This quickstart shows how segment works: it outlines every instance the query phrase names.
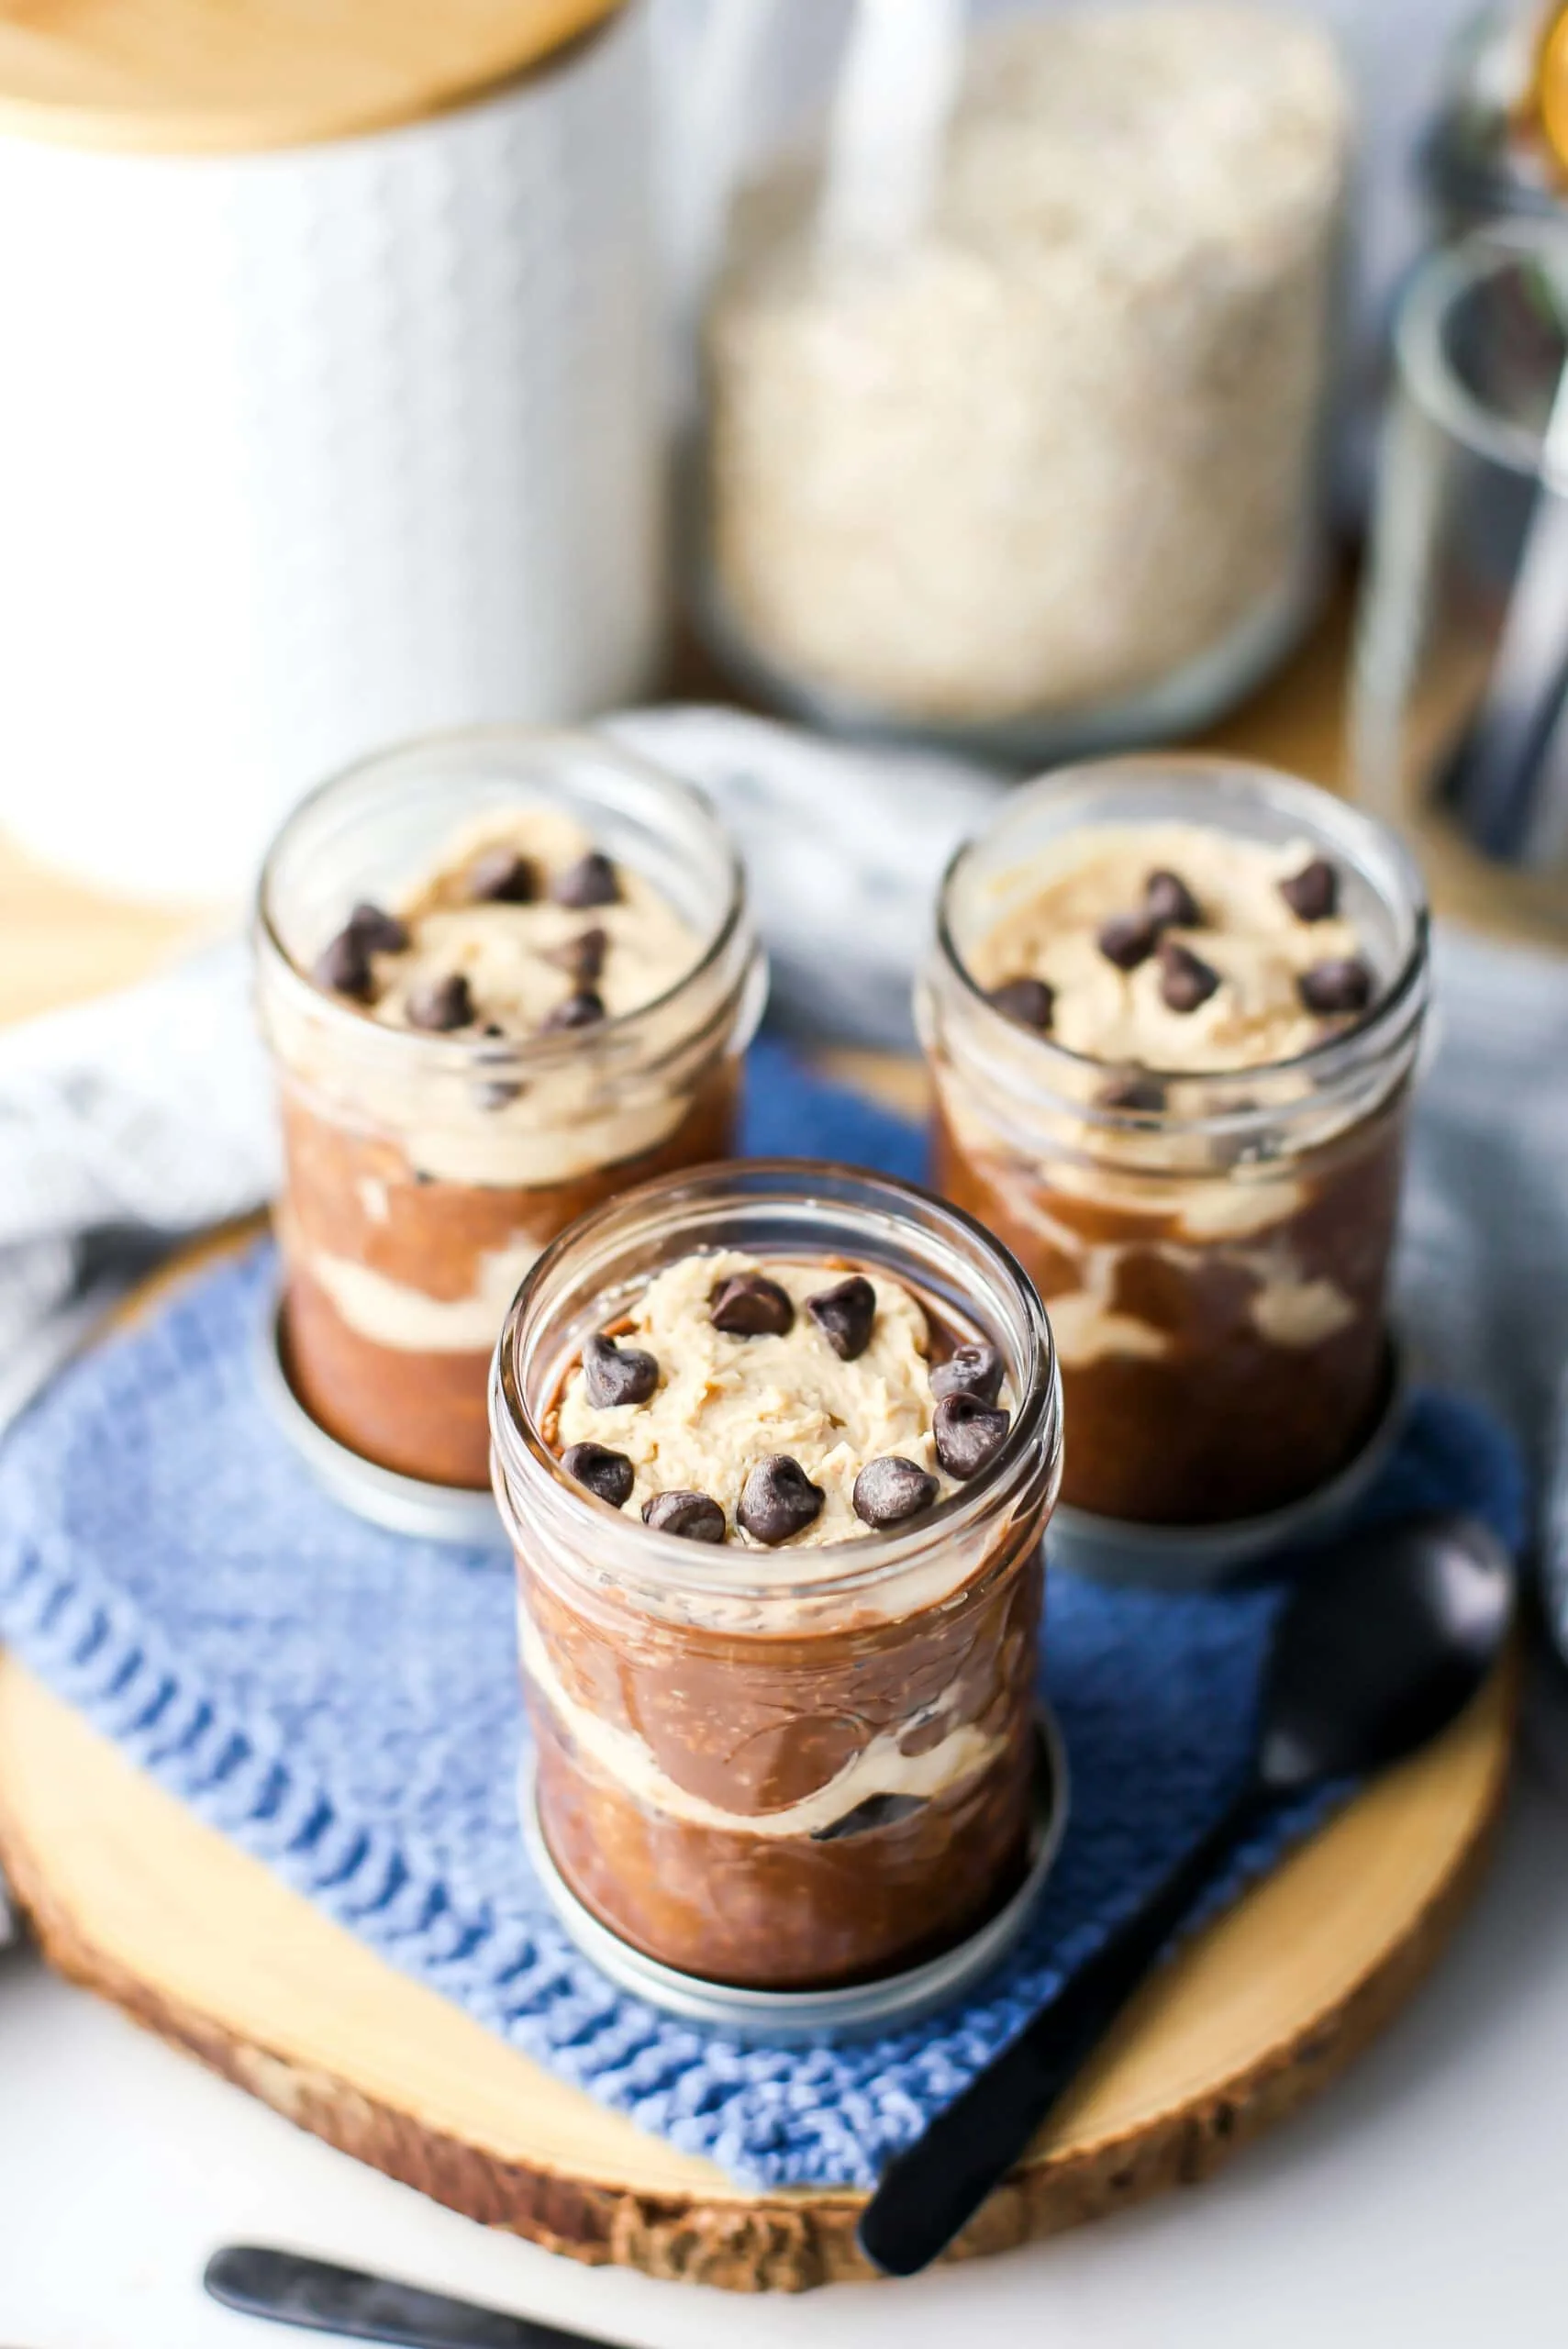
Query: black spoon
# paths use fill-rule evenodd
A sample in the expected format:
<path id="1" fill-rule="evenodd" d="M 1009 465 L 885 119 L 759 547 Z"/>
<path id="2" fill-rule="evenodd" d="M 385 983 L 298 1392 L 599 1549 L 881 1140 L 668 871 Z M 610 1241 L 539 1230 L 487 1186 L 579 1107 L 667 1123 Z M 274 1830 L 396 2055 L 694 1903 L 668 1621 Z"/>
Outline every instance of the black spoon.
<path id="1" fill-rule="evenodd" d="M 861 2249 L 877 2268 L 891 2275 L 911 2275 L 934 2261 L 1017 2160 L 1226 1861 L 1273 1807 L 1334 1779 L 1363 1776 L 1400 1759 L 1450 1723 L 1477 1691 L 1498 1656 L 1512 1621 L 1515 1577 L 1506 1551 L 1483 1525 L 1437 1514 L 1357 1534 L 1311 1566 L 1285 1605 L 1275 1627 L 1250 1774 L 1229 1809 L 1197 1845 L 1071 1981 L 887 2168 L 857 2229 Z"/>

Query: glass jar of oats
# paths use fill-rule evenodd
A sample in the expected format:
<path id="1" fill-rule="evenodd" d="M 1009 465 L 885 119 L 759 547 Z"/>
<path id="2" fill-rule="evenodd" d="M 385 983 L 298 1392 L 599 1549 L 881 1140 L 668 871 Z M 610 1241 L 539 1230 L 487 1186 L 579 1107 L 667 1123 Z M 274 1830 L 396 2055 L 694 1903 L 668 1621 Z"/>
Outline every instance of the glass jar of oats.
<path id="1" fill-rule="evenodd" d="M 777 148 L 732 202 L 702 333 L 705 418 L 697 482 L 700 617 L 719 659 L 767 697 L 828 724 L 935 738 L 995 754 L 1035 759 L 1178 733 L 1209 721 L 1277 662 L 1312 613 L 1326 550 L 1322 449 L 1333 365 L 1337 265 L 1352 126 L 1335 50 L 1314 26 L 1229 0 L 1174 0 L 1061 15 L 1015 11 L 982 23 L 965 39 L 913 217 L 860 241 L 840 232 L 841 104 L 830 133 Z"/>

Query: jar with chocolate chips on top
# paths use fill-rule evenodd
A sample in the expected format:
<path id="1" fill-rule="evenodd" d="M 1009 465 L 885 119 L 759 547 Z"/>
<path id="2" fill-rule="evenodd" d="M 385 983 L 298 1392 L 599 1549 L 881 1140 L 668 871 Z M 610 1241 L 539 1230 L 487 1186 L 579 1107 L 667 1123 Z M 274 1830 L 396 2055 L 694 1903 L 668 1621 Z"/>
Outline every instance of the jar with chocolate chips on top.
<path id="1" fill-rule="evenodd" d="M 722 1157 L 733 1143 L 741 1055 L 759 1017 L 766 980 L 738 860 L 705 798 L 683 783 L 595 739 L 498 729 L 439 737 L 371 761 L 327 785 L 295 810 L 272 849 L 262 877 L 256 930 L 261 1014 L 278 1074 L 286 1173 L 277 1219 L 285 1267 L 284 1339 L 289 1379 L 312 1417 L 356 1453 L 414 1478 L 479 1490 L 488 1483 L 487 1371 L 506 1306 L 528 1264 L 572 1218 L 645 1176 Z"/>
<path id="2" fill-rule="evenodd" d="M 691 1976 L 762 1990 L 834 1988 L 900 1971 L 958 1943 L 999 1909 L 1023 1880 L 1037 1808 L 1036 1690 L 1041 1534 L 1060 1478 L 1061 1407 L 1049 1328 L 1036 1295 L 1014 1261 L 963 1216 L 908 1185 L 809 1162 L 751 1162 L 654 1183 L 581 1220 L 535 1265 L 506 1319 L 492 1379 L 495 1486 L 517 1560 L 522 1658 L 536 1744 L 538 1820 L 554 1866 L 575 1899 L 634 1948 Z"/>
<path id="3" fill-rule="evenodd" d="M 937 941 L 917 993 L 917 1016 L 934 1083 L 937 1185 L 1012 1247 L 1039 1286 L 1052 1318 L 1071 1430 L 1063 1499 L 1095 1516 L 1156 1527 L 1217 1525 L 1262 1515 L 1317 1492 L 1357 1454 L 1386 1405 L 1390 1364 L 1385 1303 L 1408 1103 L 1429 995 L 1427 915 L 1418 874 L 1394 837 L 1320 790 L 1270 770 L 1191 756 L 1097 762 L 1058 773 L 1012 796 L 988 831 L 958 853 L 942 886 Z"/>

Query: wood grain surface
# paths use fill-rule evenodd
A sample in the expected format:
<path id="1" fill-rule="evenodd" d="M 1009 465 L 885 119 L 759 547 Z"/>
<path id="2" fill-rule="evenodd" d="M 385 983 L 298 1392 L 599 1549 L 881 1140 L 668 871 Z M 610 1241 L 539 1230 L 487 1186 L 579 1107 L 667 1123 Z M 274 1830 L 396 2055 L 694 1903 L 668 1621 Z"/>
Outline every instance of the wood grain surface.
<path id="1" fill-rule="evenodd" d="M 353 136 L 439 113 L 530 69 L 615 11 L 621 0 L 0 0 L 0 135 L 91 149 L 179 153 L 267 150 Z"/>
<path id="2" fill-rule="evenodd" d="M 505 2047 L 456 2007 L 392 1970 L 148 1780 L 12 1659 L 0 1660 L 0 1860 L 56 1965 L 327 2142 L 472 2217 L 579 2259 L 738 2289 L 800 2289 L 864 2273 L 852 2239 L 860 2197 L 839 2190 L 747 2194 L 704 2160 L 676 2152 Z M 1504 1793 L 1514 1699 L 1512 1672 L 1502 1672 L 1442 1742 L 1366 1794 L 1158 1976 L 1040 2143 L 963 2236 L 954 2256 L 995 2253 L 1201 2178 L 1330 2080 L 1408 1997 L 1438 1953 L 1474 1884 Z"/>

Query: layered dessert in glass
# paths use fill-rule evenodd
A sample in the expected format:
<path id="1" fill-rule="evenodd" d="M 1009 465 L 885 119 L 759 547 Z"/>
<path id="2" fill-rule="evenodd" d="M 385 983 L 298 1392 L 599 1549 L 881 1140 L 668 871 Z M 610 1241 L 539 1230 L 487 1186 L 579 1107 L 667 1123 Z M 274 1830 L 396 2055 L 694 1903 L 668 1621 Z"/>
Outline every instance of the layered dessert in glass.
<path id="1" fill-rule="evenodd" d="M 487 1373 L 507 1302 L 537 1254 L 574 1216 L 648 1175 L 722 1157 L 733 1142 L 741 1054 L 758 1019 L 765 980 L 737 859 L 706 800 L 684 784 L 594 739 L 500 731 L 441 737 L 364 763 L 306 799 L 283 829 L 263 871 L 257 926 L 261 1012 L 279 1077 L 286 1174 L 276 1218 L 285 1267 L 285 1367 L 301 1401 L 333 1436 L 380 1464 L 436 1484 L 481 1488 L 488 1483 Z"/>
<path id="2" fill-rule="evenodd" d="M 942 888 L 937 943 L 918 992 L 917 1014 L 934 1085 L 936 1183 L 1011 1247 L 1040 1286 L 1052 1319 L 1071 1431 L 1063 1500 L 1112 1520 L 1188 1527 L 1261 1516 L 1310 1494 L 1354 1457 L 1385 1407 L 1391 1364 L 1385 1306 L 1407 1109 L 1429 994 L 1427 912 L 1415 867 L 1392 836 L 1325 793 L 1282 774 L 1238 763 L 1167 756 L 1105 761 L 1062 772 L 1009 797 L 994 826 L 956 857 Z"/>
<path id="3" fill-rule="evenodd" d="M 898 1971 L 958 1943 L 1004 1903 L 1026 1873 L 1036 1797 L 1035 1696 L 1043 1529 L 1060 1477 L 1060 1398 L 1047 1319 L 1019 1267 L 966 1218 L 909 1186 L 807 1162 L 753 1162 L 652 1184 L 586 1218 L 539 1260 L 509 1314 L 496 1357 L 492 1401 L 496 1490 L 517 1558 L 522 1657 L 536 1742 L 539 1824 L 566 1887 L 611 1930 L 651 1957 L 707 1980 L 759 1988 L 834 1987 Z"/>

